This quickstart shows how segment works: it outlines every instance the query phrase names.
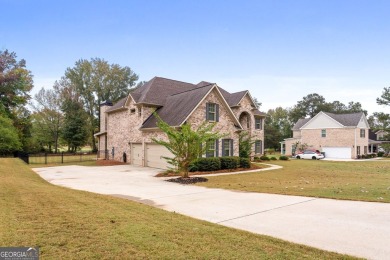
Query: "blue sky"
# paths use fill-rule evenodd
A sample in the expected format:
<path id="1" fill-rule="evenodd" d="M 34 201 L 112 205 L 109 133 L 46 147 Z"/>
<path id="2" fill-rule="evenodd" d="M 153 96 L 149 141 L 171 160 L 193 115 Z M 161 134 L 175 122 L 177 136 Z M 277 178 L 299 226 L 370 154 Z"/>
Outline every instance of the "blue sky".
<path id="1" fill-rule="evenodd" d="M 28 68 L 34 74 L 35 92 L 42 87 L 51 87 L 54 81 L 63 75 L 67 67 L 72 67 L 78 59 L 102 58 L 110 62 L 130 67 L 145 81 L 158 76 L 194 83 L 204 80 L 214 82 L 231 92 L 247 89 L 263 103 L 262 110 L 266 111 L 277 106 L 290 107 L 307 94 L 316 93 L 324 96 L 327 101 L 360 102 L 368 112 L 383 111 L 388 112 L 389 108 L 376 105 L 376 98 L 381 95 L 383 88 L 390 85 L 390 1 L 329 0 L 241 1 L 186 0 L 178 1 L 160 0 L 130 1 L 61 1 L 0 0 L 0 49 L 15 51 L 19 58 L 26 59 Z"/>

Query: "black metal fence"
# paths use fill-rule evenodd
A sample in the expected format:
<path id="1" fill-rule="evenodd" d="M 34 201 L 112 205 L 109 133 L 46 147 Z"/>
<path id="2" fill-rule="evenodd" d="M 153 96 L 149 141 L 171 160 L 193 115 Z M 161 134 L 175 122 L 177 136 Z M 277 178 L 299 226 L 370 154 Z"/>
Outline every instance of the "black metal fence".
<path id="1" fill-rule="evenodd" d="M 67 153 L 63 153 L 65 152 L 53 154 L 55 153 L 43 153 L 31 154 L 18 152 L 17 157 L 18 157 L 28 164 L 59 164 L 75 162 L 94 161 L 97 159 L 97 154 L 92 152 L 87 152 Z"/>

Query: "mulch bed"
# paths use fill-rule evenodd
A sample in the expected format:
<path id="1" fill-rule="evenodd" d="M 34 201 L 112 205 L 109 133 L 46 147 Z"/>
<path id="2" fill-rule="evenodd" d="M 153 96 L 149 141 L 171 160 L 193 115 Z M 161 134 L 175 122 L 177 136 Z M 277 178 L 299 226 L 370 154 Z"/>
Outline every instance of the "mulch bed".
<path id="1" fill-rule="evenodd" d="M 96 165 L 101 166 L 109 166 L 120 165 L 124 165 L 127 163 L 111 160 L 97 160 L 96 163 Z"/>
<path id="2" fill-rule="evenodd" d="M 166 180 L 166 181 L 171 182 L 182 184 L 194 184 L 200 182 L 207 182 L 208 180 L 207 178 L 199 177 L 191 177 L 187 178 L 179 177 L 180 178 L 175 178 Z"/>
<path id="3" fill-rule="evenodd" d="M 263 166 L 253 164 L 252 163 L 251 168 L 243 168 L 231 169 L 227 169 L 215 171 L 207 171 L 203 172 L 201 171 L 193 172 L 189 172 L 189 176 L 200 175 L 215 174 L 219 173 L 234 172 L 244 171 L 260 169 L 266 168 Z M 175 172 L 163 172 L 158 174 L 154 177 L 171 177 L 180 176 L 180 174 Z"/>

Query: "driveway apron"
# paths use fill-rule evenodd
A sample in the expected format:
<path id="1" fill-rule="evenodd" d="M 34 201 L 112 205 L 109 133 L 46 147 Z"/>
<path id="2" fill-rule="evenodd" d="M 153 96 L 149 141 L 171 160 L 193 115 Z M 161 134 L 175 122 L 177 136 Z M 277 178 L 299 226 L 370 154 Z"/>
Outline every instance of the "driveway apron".
<path id="1" fill-rule="evenodd" d="M 137 167 L 128 165 L 101 167 L 65 166 L 32 169 L 43 178 L 56 185 L 129 199 L 167 210 L 226 226 L 266 235 L 331 251 L 372 259 L 389 259 L 390 253 L 390 204 L 365 202 L 333 200 L 308 197 L 242 192 L 183 185 L 164 181 L 164 179 L 152 177 L 162 170 L 143 167 Z"/>

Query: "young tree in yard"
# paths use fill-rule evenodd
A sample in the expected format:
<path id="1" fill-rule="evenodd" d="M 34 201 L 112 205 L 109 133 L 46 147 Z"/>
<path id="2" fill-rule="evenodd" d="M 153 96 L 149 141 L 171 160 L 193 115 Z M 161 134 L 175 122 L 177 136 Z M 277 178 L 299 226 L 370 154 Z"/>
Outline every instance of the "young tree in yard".
<path id="1" fill-rule="evenodd" d="M 102 59 L 96 58 L 89 61 L 82 59 L 76 62 L 74 68 L 67 68 L 64 80 L 73 87 L 80 97 L 85 110 L 88 114 L 89 126 L 89 134 L 91 141 L 91 146 L 93 150 L 97 150 L 95 141 L 94 140 L 94 135 L 99 123 L 97 119 L 98 117 L 100 103 L 105 100 L 110 100 L 115 102 L 127 95 L 131 89 L 135 86 L 138 76 L 127 66 L 123 67 L 117 64 L 110 64 Z"/>
<path id="2" fill-rule="evenodd" d="M 251 150 L 252 145 L 255 143 L 251 138 L 251 137 L 247 131 L 243 131 L 245 132 L 241 132 L 239 136 L 239 157 L 244 158 L 250 158 Z"/>
<path id="3" fill-rule="evenodd" d="M 383 143 L 379 146 L 384 150 L 385 154 L 390 155 L 390 143 Z"/>
<path id="4" fill-rule="evenodd" d="M 153 139 L 156 143 L 164 146 L 173 154 L 174 158 L 164 158 L 171 164 L 179 170 L 184 178 L 188 178 L 189 167 L 190 163 L 206 152 L 207 148 L 206 143 L 217 140 L 225 135 L 212 132 L 215 125 L 214 123 L 205 122 L 196 129 L 192 129 L 189 124 L 185 124 L 178 128 L 170 126 L 159 118 L 157 114 L 154 114 L 158 121 L 157 126 L 168 136 L 168 141 Z"/>

